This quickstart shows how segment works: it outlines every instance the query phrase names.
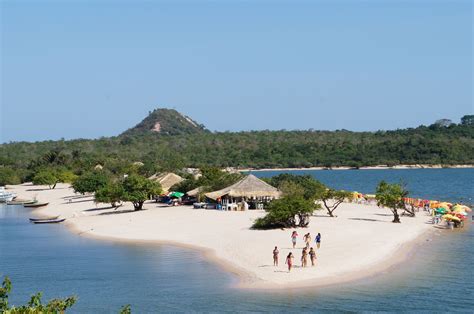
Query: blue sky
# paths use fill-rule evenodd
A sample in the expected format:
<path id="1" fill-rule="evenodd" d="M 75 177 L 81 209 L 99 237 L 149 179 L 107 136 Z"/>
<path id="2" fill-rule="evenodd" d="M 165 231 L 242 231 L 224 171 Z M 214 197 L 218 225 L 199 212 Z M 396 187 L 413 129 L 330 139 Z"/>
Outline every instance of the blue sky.
<path id="1" fill-rule="evenodd" d="M 1 1 L 1 142 L 26 140 L 30 141 L 65 138 L 92 138 L 116 135 L 139 122 L 151 110 L 158 107 L 176 108 L 213 130 L 224 131 L 271 129 L 333 129 L 366 130 L 391 129 L 428 124 L 442 117 L 459 121 L 461 115 L 473 113 L 472 1 L 174 1 L 81 1 L 5 1 Z"/>

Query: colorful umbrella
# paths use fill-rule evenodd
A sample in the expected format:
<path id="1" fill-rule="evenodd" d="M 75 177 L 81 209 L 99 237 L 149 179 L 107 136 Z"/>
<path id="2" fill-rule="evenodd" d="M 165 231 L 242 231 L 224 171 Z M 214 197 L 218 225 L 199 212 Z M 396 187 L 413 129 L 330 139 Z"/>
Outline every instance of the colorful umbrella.
<path id="1" fill-rule="evenodd" d="M 452 203 L 444 202 L 441 203 L 440 204 L 439 202 L 438 207 L 449 208 L 452 206 Z"/>
<path id="2" fill-rule="evenodd" d="M 450 214 L 445 214 L 447 215 L 443 215 L 442 218 L 446 220 L 448 220 L 459 221 L 457 222 L 461 221 L 461 219 L 455 216 Z"/>
<path id="3" fill-rule="evenodd" d="M 434 211 L 437 213 L 442 214 L 447 214 L 449 211 L 447 209 L 443 208 L 438 208 Z"/>
<path id="4" fill-rule="evenodd" d="M 179 192 L 172 192 L 167 195 L 171 198 L 179 198 L 185 195 L 183 194 L 185 193 Z"/>

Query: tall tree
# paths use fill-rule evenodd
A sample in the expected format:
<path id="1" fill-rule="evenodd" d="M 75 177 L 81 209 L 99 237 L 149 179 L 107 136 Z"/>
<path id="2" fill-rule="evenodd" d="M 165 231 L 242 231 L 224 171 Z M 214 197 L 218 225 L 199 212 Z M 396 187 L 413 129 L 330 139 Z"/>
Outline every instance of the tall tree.
<path id="1" fill-rule="evenodd" d="M 33 178 L 33 184 L 38 185 L 48 185 L 50 189 L 54 189 L 59 182 L 59 178 L 57 176 L 55 171 L 51 169 L 42 169 L 35 174 Z"/>
<path id="2" fill-rule="evenodd" d="M 350 197 L 351 193 L 346 191 L 330 189 L 326 189 L 322 194 L 321 192 L 320 198 L 330 217 L 334 217 L 334 212 L 341 203 L 346 199 Z"/>
<path id="3" fill-rule="evenodd" d="M 135 210 L 141 210 L 145 201 L 150 198 L 150 196 L 159 194 L 162 192 L 160 184 L 138 175 L 132 174 L 125 178 L 122 183 L 123 189 L 123 200 L 126 201 L 132 202 Z"/>
<path id="4" fill-rule="evenodd" d="M 107 185 L 110 180 L 110 178 L 106 175 L 104 171 L 94 171 L 85 173 L 80 176 L 73 182 L 72 186 L 75 192 L 83 194 L 88 193 L 92 193 L 97 191 Z"/>
<path id="5" fill-rule="evenodd" d="M 466 115 L 461 118 L 461 125 L 470 125 L 470 126 L 474 125 L 474 115 Z"/>
<path id="6" fill-rule="evenodd" d="M 100 188 L 96 191 L 94 195 L 95 199 L 95 202 L 100 203 L 110 203 L 112 207 L 116 207 L 124 198 L 124 191 L 123 187 L 122 182 L 108 182 L 106 185 Z"/>
<path id="7" fill-rule="evenodd" d="M 377 202 L 379 206 L 383 206 L 389 208 L 392 212 L 394 216 L 392 223 L 401 223 L 400 218 L 398 213 L 398 209 L 404 209 L 405 207 L 404 201 L 403 199 L 408 196 L 409 192 L 406 190 L 402 184 L 390 184 L 382 180 L 378 185 L 376 191 L 376 196 Z"/>

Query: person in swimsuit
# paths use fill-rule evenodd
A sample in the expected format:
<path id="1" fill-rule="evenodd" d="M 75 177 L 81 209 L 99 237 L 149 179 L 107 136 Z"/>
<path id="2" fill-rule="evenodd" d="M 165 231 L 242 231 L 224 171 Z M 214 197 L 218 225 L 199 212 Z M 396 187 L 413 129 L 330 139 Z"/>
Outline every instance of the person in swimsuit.
<path id="1" fill-rule="evenodd" d="M 286 260 L 286 262 L 285 262 L 288 266 L 288 271 L 290 272 L 292 267 L 293 261 L 293 254 L 290 252 L 287 257 Z"/>
<path id="2" fill-rule="evenodd" d="M 302 267 L 306 267 L 307 266 L 307 262 L 308 252 L 306 248 L 303 248 L 302 253 L 301 261 L 302 263 Z"/>
<path id="3" fill-rule="evenodd" d="M 322 234 L 318 233 L 315 240 L 317 245 L 318 250 L 320 248 L 321 240 L 321 235 Z"/>
<path id="4" fill-rule="evenodd" d="M 316 255 L 316 254 L 313 248 L 311 246 L 309 253 L 310 259 L 313 267 L 314 265 L 315 267 Z"/>
<path id="5" fill-rule="evenodd" d="M 291 236 L 293 247 L 294 248 L 295 248 L 298 235 L 299 234 L 295 231 L 293 231 Z"/>
<path id="6" fill-rule="evenodd" d="M 273 251 L 273 260 L 274 266 L 278 266 L 278 257 L 279 251 L 276 245 Z"/>
<path id="7" fill-rule="evenodd" d="M 308 234 L 305 234 L 304 238 L 306 245 L 306 249 L 308 250 L 310 246 L 311 238 L 311 237 L 310 233 L 306 233 Z"/>

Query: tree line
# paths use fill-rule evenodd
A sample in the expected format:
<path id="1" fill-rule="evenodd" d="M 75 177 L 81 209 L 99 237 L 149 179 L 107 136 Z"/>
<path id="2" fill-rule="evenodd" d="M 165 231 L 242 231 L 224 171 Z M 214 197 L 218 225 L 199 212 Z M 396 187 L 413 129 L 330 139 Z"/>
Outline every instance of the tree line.
<path id="1" fill-rule="evenodd" d="M 364 132 L 353 132 L 344 130 L 332 131 L 256 131 L 232 133 L 228 132 L 179 135 L 162 135 L 149 133 L 133 134 L 126 134 L 122 136 L 89 140 L 84 139 L 36 142 L 32 143 L 18 142 L 0 145 L 0 185 L 31 181 L 38 168 L 54 165 L 78 175 L 98 165 L 105 166 L 113 172 L 120 172 L 134 162 L 144 163 L 140 171 L 147 175 L 159 171 L 175 171 L 184 167 L 238 167 L 247 168 L 307 167 L 318 166 L 326 167 L 347 166 L 357 168 L 363 166 L 409 164 L 474 164 L 474 128 L 472 116 L 465 116 L 460 124 L 440 122 L 427 126 L 390 131 Z"/>

